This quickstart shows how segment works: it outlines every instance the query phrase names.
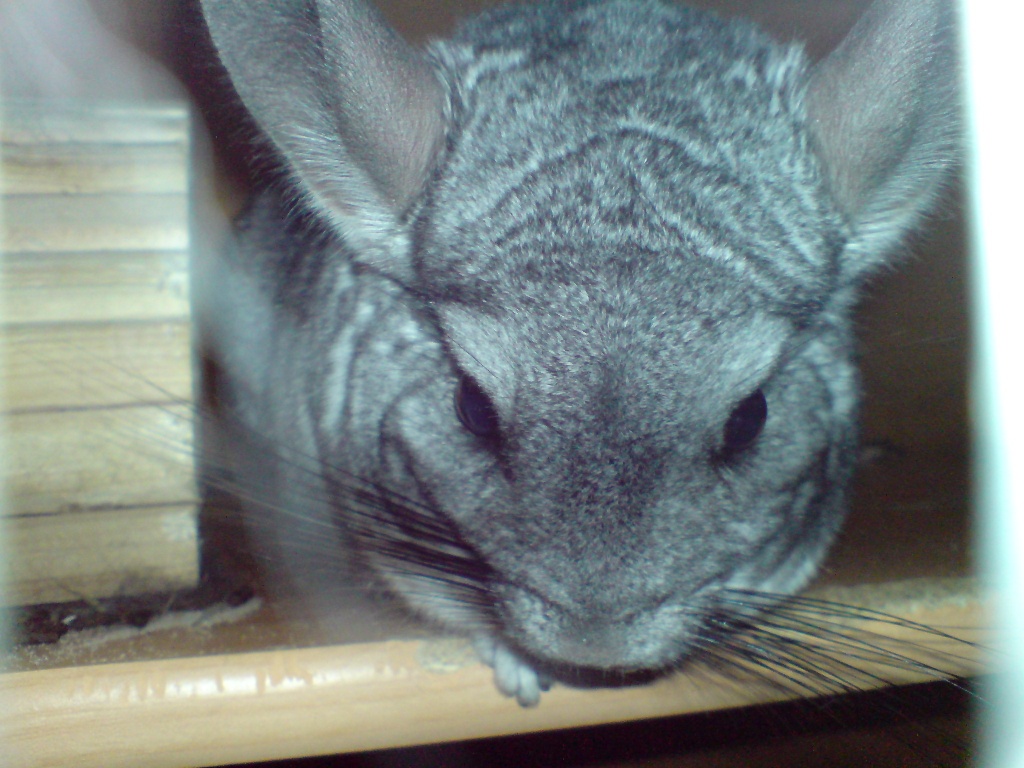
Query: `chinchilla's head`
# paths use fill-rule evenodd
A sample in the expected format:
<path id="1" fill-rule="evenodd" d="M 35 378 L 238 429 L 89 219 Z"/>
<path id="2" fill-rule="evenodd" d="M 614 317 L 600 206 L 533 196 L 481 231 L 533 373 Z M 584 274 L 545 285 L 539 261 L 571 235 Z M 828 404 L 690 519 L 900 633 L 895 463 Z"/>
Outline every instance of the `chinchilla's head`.
<path id="1" fill-rule="evenodd" d="M 567 662 L 638 667 L 671 662 L 723 586 L 795 588 L 809 575 L 839 521 L 853 443 L 855 392 L 839 263 L 849 231 L 828 191 L 805 124 L 806 67 L 800 51 L 768 42 L 751 28 L 664 6 L 621 3 L 589 6 L 554 22 L 552 9 L 478 25 L 463 34 L 473 42 L 436 47 L 453 84 L 454 124 L 451 145 L 415 223 L 413 259 L 418 286 L 429 298 L 457 373 L 469 424 L 430 454 L 430 473 L 440 478 L 436 499 L 500 577 L 491 585 L 501 622 L 512 639 L 533 655 Z"/>
<path id="2" fill-rule="evenodd" d="M 402 395 L 382 420 L 395 462 L 474 566 L 475 602 L 455 607 L 460 590 L 445 590 L 446 575 L 398 568 L 391 579 L 424 611 L 498 633 L 508 645 L 543 663 L 626 670 L 670 666 L 699 644 L 707 622 L 723 612 L 728 588 L 792 593 L 812 575 L 840 523 L 854 458 L 858 383 L 852 361 L 850 312 L 859 286 L 930 203 L 954 154 L 955 130 L 948 14 L 938 2 L 874 6 L 835 55 L 811 68 L 798 48 L 774 44 L 750 27 L 662 3 L 621 0 L 493 11 L 419 58 L 362 6 L 327 1 L 286 11 L 287 3 L 206 3 L 214 36 L 241 95 L 293 168 L 311 205 L 351 244 L 363 269 L 402 285 L 446 353 L 433 385 Z M 247 56 L 277 24 L 277 45 L 318 39 L 315 76 L 277 56 L 273 65 Z"/>

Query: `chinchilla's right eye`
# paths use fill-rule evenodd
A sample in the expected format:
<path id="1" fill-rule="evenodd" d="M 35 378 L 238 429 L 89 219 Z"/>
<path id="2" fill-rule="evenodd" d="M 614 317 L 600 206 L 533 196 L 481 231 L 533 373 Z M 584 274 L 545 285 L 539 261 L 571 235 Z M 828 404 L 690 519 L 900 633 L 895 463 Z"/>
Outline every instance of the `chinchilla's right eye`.
<path id="1" fill-rule="evenodd" d="M 499 422 L 493 405 L 490 399 L 473 379 L 467 376 L 463 376 L 455 393 L 455 410 L 460 421 L 467 430 L 478 437 L 493 437 L 498 433 Z"/>
<path id="2" fill-rule="evenodd" d="M 757 389 L 736 406 L 725 425 L 723 437 L 724 441 L 724 458 L 731 457 L 753 444 L 763 429 L 767 418 L 768 409 L 766 399 L 762 390 Z"/>

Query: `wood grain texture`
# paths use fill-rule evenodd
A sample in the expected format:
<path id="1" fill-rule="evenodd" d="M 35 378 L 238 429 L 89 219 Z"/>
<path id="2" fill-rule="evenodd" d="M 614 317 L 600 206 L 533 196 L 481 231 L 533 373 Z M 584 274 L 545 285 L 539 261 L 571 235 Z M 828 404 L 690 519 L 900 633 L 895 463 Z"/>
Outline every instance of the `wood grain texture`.
<path id="1" fill-rule="evenodd" d="M 4 468 L 8 516 L 74 514 L 76 510 L 187 502 L 195 497 L 191 443 L 193 420 L 189 405 L 156 405 L 118 408 L 102 408 L 77 411 L 47 411 L 10 414 L 5 419 L 8 456 Z"/>
<path id="2" fill-rule="evenodd" d="M 676 675 L 646 687 L 581 691 L 556 686 L 535 709 L 525 710 L 494 692 L 489 671 L 473 659 L 468 647 L 451 640 L 415 640 L 166 659 L 11 673 L 0 677 L 0 726 L 7 735 L 10 768 L 47 768 L 51 766 L 185 766 L 226 764 L 319 754 L 329 754 L 624 721 L 779 700 L 788 695 L 765 685 L 721 679 L 710 673 Z M 902 605 L 907 617 L 934 626 L 956 626 L 963 636 L 978 635 L 985 622 L 984 608 L 967 597 Z M 946 673 L 973 674 L 982 665 L 980 649 L 949 642 Z M 880 666 L 872 669 L 882 679 L 901 683 L 929 679 L 928 672 Z M 890 633 L 905 647 L 921 639 L 908 629 L 892 628 Z"/>
<path id="3" fill-rule="evenodd" d="M 195 484 L 193 479 L 189 275 L 190 228 L 189 113 L 182 104 L 140 105 L 69 101 L 5 101 L 0 122 L 0 187 L 3 216 L 0 226 L 0 388 L 6 456 L 0 477 L 7 489 L 3 513 L 11 546 L 10 582 L 3 604 L 64 601 L 188 587 L 198 579 Z"/>
<path id="4" fill-rule="evenodd" d="M 162 322 L 106 322 L 67 324 L 41 323 L 6 328 L 5 344 L 0 350 L 0 366 L 4 371 L 5 400 L 9 404 L 16 404 L 19 412 L 49 408 L 76 409 L 99 406 L 124 406 L 142 403 L 187 403 L 192 396 L 191 354 L 188 324 L 178 321 Z"/>
<path id="5" fill-rule="evenodd" d="M 187 252 L 177 250 L 164 252 L 100 250 L 92 253 L 21 253 L 8 251 L 4 258 L 4 279 L 0 295 L 6 322 L 10 324 L 33 323 L 117 322 L 168 320 L 187 322 L 189 313 Z"/>
<path id="6" fill-rule="evenodd" d="M 8 565 L 9 588 L 4 595 L 6 603 L 16 605 L 81 600 L 79 585 L 85 581 L 94 593 L 109 595 L 169 592 L 194 579 L 198 547 L 194 504 L 186 504 L 73 512 L 65 514 L 14 518 L 8 521 L 5 532 L 6 547 L 17 554 Z"/>

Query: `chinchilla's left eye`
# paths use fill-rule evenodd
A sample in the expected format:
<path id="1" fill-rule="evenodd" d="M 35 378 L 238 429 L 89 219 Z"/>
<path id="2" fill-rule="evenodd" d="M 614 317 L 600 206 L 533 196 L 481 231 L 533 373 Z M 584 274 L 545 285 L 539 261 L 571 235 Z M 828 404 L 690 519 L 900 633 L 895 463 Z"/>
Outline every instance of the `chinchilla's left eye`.
<path id="1" fill-rule="evenodd" d="M 758 389 L 736 406 L 726 423 L 723 434 L 723 453 L 726 458 L 730 457 L 752 445 L 762 431 L 766 421 L 768 411 L 767 402 L 762 390 Z"/>
<path id="2" fill-rule="evenodd" d="M 497 415 L 492 402 L 475 381 L 467 376 L 463 376 L 455 393 L 455 408 L 457 416 L 465 428 L 474 435 L 481 437 L 493 437 L 497 435 L 499 426 Z"/>

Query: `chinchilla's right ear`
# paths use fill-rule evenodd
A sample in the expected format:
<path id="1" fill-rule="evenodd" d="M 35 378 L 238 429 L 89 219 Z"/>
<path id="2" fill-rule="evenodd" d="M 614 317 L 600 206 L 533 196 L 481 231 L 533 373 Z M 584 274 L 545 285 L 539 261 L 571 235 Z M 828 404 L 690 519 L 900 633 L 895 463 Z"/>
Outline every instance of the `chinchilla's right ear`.
<path id="1" fill-rule="evenodd" d="M 850 221 L 853 236 L 843 268 L 852 283 L 888 260 L 895 245 L 932 205 L 950 170 L 960 157 L 961 125 L 955 6 L 953 0 L 875 0 L 841 45 L 813 69 L 808 94 L 808 112 L 818 152 L 825 165 L 833 193 Z"/>
<path id="2" fill-rule="evenodd" d="M 443 144 L 445 129 L 445 93 L 440 81 L 423 57 L 407 45 L 370 6 L 357 2 L 338 0 L 203 0 L 202 5 L 212 37 L 242 101 L 282 154 L 310 200 L 343 235 L 360 260 L 387 273 L 407 275 L 408 265 L 401 263 L 403 233 L 397 222 L 423 186 Z"/>

